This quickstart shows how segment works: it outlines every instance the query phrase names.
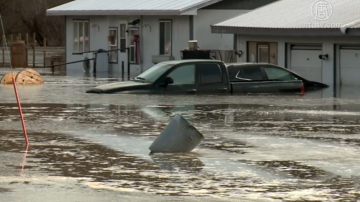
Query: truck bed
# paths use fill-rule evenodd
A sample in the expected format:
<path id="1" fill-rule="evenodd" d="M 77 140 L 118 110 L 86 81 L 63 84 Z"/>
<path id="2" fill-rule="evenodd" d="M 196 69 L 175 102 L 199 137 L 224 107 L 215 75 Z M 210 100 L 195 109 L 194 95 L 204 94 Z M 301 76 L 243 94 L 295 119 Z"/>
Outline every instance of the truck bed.
<path id="1" fill-rule="evenodd" d="M 245 81 L 231 82 L 232 95 L 233 94 L 237 94 L 256 93 L 301 93 L 301 90 L 303 83 L 301 80 L 293 80 L 291 81 Z"/>

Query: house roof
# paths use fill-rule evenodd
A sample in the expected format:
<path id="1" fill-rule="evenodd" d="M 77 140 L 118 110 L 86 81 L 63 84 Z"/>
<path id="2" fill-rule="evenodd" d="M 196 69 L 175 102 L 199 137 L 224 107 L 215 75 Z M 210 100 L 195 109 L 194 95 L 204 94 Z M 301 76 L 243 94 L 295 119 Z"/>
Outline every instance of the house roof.
<path id="1" fill-rule="evenodd" d="M 358 34 L 350 29 L 360 28 L 360 0 L 280 0 L 256 9 L 247 13 L 219 23 L 212 26 L 212 32 L 215 33 L 261 34 L 278 35 L 280 31 L 284 35 L 325 35 Z"/>
<path id="2" fill-rule="evenodd" d="M 71 15 L 186 15 L 187 12 L 199 9 L 218 2 L 223 0 L 74 0 L 74 1 L 52 8 L 47 10 L 47 15 L 58 15 L 62 16 Z"/>

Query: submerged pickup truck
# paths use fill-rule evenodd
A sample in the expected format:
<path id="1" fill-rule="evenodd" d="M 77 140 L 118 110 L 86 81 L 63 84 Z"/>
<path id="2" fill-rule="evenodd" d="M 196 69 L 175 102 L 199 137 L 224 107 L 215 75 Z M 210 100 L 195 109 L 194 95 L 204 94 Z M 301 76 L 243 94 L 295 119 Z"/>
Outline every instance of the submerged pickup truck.
<path id="1" fill-rule="evenodd" d="M 198 60 L 176 60 L 159 63 L 151 67 L 136 77 L 128 81 L 111 83 L 97 86 L 86 91 L 88 93 L 112 93 L 151 94 L 237 94 L 260 93 L 304 93 L 305 90 L 313 90 L 327 87 L 325 84 L 309 81 L 293 72 L 281 67 L 269 64 L 253 63 L 244 63 L 226 64 L 221 61 L 213 60 Z"/>

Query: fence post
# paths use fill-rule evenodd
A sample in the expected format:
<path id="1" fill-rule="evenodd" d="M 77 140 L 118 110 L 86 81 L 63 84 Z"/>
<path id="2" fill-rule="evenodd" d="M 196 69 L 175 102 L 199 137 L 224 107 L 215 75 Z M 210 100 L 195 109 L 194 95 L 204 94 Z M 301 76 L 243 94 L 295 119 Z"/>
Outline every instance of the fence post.
<path id="1" fill-rule="evenodd" d="M 35 59 L 36 61 L 35 54 L 36 40 L 36 36 L 34 32 L 33 35 L 33 68 L 35 68 Z"/>
<path id="2" fill-rule="evenodd" d="M 124 81 L 124 61 L 122 61 L 121 66 L 122 74 L 122 78 Z"/>
<path id="3" fill-rule="evenodd" d="M 5 49 L 3 46 L 2 51 L 2 57 L 3 63 L 3 67 L 5 67 Z"/>
<path id="4" fill-rule="evenodd" d="M 29 36 L 27 32 L 26 35 L 26 42 L 25 40 L 26 46 L 28 46 L 29 42 Z"/>
<path id="5" fill-rule="evenodd" d="M 127 63 L 128 75 L 128 79 L 130 79 L 130 53 L 131 49 L 129 48 L 127 48 Z"/>
<path id="6" fill-rule="evenodd" d="M 5 51 L 6 37 L 4 33 L 2 36 L 2 59 L 3 67 L 5 67 Z"/>
<path id="7" fill-rule="evenodd" d="M 44 48 L 43 62 L 44 69 L 46 67 L 45 64 L 46 53 L 46 49 L 45 50 Z M 46 38 L 45 36 L 43 39 L 43 47 L 46 48 L 46 46 L 47 44 L 45 43 L 47 43 Z"/>
<path id="8" fill-rule="evenodd" d="M 45 65 L 46 51 L 45 49 L 43 52 L 43 65 L 44 69 L 46 66 Z"/>

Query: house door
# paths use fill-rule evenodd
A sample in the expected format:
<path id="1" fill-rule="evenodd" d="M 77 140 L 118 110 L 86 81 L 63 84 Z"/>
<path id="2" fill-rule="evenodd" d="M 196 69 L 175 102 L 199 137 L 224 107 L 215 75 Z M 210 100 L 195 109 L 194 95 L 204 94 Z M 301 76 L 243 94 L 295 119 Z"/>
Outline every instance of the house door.
<path id="1" fill-rule="evenodd" d="M 248 62 L 257 63 L 268 63 L 272 64 L 277 65 L 277 43 L 273 42 L 268 42 L 270 43 L 264 42 L 248 42 Z"/>
<path id="2" fill-rule="evenodd" d="M 125 74 L 120 76 L 127 77 L 127 67 L 128 57 L 126 47 L 127 49 L 127 41 L 126 32 L 128 28 L 127 27 L 127 22 L 125 21 L 120 21 L 119 30 L 119 48 L 120 46 L 119 55 L 119 62 L 120 74 Z"/>

